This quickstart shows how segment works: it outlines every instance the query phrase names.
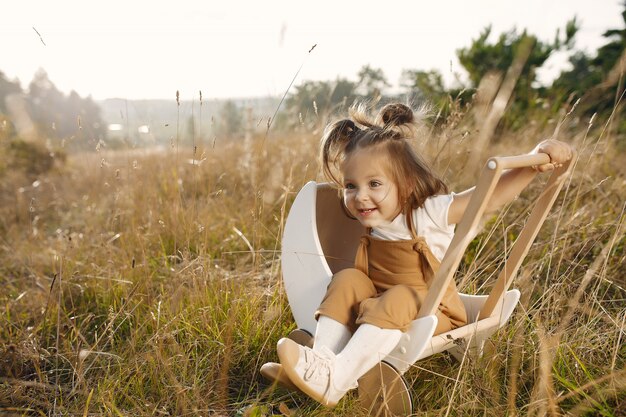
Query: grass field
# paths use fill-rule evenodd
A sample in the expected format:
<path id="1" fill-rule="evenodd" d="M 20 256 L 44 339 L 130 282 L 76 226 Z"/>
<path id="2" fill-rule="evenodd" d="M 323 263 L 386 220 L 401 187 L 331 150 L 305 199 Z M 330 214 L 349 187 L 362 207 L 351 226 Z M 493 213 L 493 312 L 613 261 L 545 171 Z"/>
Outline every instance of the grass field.
<path id="1" fill-rule="evenodd" d="M 135 150 L 70 154 L 43 173 L 14 165 L 3 151 L 0 224 L 0 415 L 228 416 L 243 415 L 353 416 L 362 414 L 355 396 L 350 395 L 330 412 L 305 397 L 270 387 L 257 372 L 262 363 L 276 359 L 275 342 L 295 327 L 281 282 L 280 236 L 293 197 L 307 180 L 320 179 L 316 159 L 320 133 L 313 130 L 255 136 L 250 144 L 219 138 L 214 145 L 202 137 L 195 161 L 190 146 L 174 146 L 161 151 Z M 459 363 L 444 353 L 415 364 L 405 377 L 412 383 L 417 416 L 566 415 L 626 416 L 626 255 L 625 250 L 626 152 L 613 128 L 616 122 L 579 120 L 573 113 L 559 127 L 558 138 L 573 144 L 580 154 L 571 181 L 567 182 L 514 284 L 523 294 L 510 322 L 486 345 L 484 356 Z M 473 160 L 484 161 L 488 155 L 522 154 L 555 131 L 556 121 L 540 128 L 531 123 L 519 132 L 504 132 L 479 152 L 473 148 L 477 133 L 469 116 L 459 115 L 415 145 L 457 191 L 472 185 L 479 167 Z M 534 185 L 498 215 L 485 219 L 485 227 L 469 248 L 456 280 L 464 292 L 486 293 L 501 255 L 514 239 L 538 187 Z"/>

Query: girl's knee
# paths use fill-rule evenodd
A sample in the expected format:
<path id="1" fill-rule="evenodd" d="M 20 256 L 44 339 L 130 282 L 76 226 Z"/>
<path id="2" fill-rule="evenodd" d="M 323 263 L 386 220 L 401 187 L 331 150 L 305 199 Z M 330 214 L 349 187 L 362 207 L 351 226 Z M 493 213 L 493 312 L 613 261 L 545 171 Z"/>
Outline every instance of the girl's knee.
<path id="1" fill-rule="evenodd" d="M 376 290 L 372 282 L 362 271 L 355 269 L 345 269 L 335 274 L 329 284 L 324 298 L 320 306 L 316 312 L 316 318 L 323 314 L 355 330 L 354 325 L 360 303 L 365 299 L 376 296 Z"/>
<path id="2" fill-rule="evenodd" d="M 421 305 L 417 292 L 413 288 L 402 285 L 397 285 L 385 291 L 380 300 L 382 310 L 391 316 L 395 316 L 398 321 L 398 324 L 402 323 L 403 326 L 415 319 Z"/>
<path id="3" fill-rule="evenodd" d="M 349 268 L 337 272 L 332 278 L 328 288 L 351 288 L 357 290 L 364 290 L 369 293 L 370 292 L 376 293 L 375 288 L 369 277 L 360 270 L 353 268 Z"/>
<path id="4" fill-rule="evenodd" d="M 384 297 L 389 299 L 400 304 L 404 304 L 414 306 L 417 310 L 421 304 L 418 294 L 416 290 L 410 287 L 402 285 L 396 285 L 387 290 L 383 295 Z"/>
<path id="5" fill-rule="evenodd" d="M 348 268 L 340 271 L 334 274 L 332 278 L 333 281 L 354 280 L 368 280 L 369 282 L 369 277 L 360 270 L 353 268 Z"/>
<path id="6" fill-rule="evenodd" d="M 396 285 L 387 290 L 382 294 L 379 297 L 363 301 L 360 305 L 359 315 L 357 320 L 357 324 L 368 323 L 382 328 L 399 329 L 405 331 L 417 315 L 420 304 L 418 293 L 415 289 L 401 285 Z"/>

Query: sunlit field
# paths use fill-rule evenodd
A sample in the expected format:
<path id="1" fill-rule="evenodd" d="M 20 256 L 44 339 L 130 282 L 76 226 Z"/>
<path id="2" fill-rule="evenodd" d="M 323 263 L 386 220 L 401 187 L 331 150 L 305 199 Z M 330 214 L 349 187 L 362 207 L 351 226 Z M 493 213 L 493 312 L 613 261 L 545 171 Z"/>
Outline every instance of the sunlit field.
<path id="1" fill-rule="evenodd" d="M 316 155 L 324 119 L 315 127 L 302 126 L 286 131 L 267 129 L 263 122 L 248 140 L 205 137 L 198 131 L 193 143 L 175 140 L 160 150 L 132 148 L 68 152 L 58 148 L 52 157 L 41 144 L 28 144 L 21 150 L 9 147 L 7 131 L 1 130 L 0 297 L 0 414 L 10 415 L 301 416 L 363 416 L 356 393 L 348 395 L 334 410 L 325 409 L 303 395 L 272 386 L 258 374 L 262 363 L 276 360 L 275 343 L 295 327 L 283 287 L 280 264 L 281 234 L 289 208 L 298 190 L 309 180 L 321 180 Z M 411 383 L 416 415 L 443 416 L 626 415 L 626 229 L 624 214 L 626 195 L 626 142 L 616 133 L 617 119 L 580 117 L 576 109 L 567 108 L 551 121 L 530 123 L 519 129 L 495 132 L 478 150 L 479 118 L 470 107 L 455 108 L 445 120 L 437 119 L 415 146 L 457 192 L 473 185 L 487 156 L 520 154 L 531 150 L 539 140 L 552 136 L 575 145 L 579 159 L 513 285 L 523 294 L 510 322 L 487 343 L 482 357 L 469 357 L 460 364 L 445 352 L 414 364 L 405 376 Z M 483 230 L 469 247 L 456 279 L 463 293 L 487 293 L 502 254 L 508 250 L 546 177 L 545 173 L 511 205 L 484 220 Z"/>

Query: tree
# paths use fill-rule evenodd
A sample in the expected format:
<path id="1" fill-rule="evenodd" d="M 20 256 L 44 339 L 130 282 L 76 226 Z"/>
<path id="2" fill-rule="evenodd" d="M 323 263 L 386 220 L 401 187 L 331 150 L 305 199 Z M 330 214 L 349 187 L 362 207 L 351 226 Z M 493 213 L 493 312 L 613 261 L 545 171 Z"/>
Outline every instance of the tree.
<path id="1" fill-rule="evenodd" d="M 361 94 L 370 100 L 375 101 L 379 100 L 382 96 L 384 90 L 390 86 L 381 68 L 373 68 L 368 65 L 364 65 L 357 74 L 358 76 L 357 88 Z"/>
<path id="2" fill-rule="evenodd" d="M 243 135 L 243 113 L 239 107 L 231 100 L 226 100 L 222 106 L 219 113 L 218 126 L 218 130 L 219 134 L 228 137 L 239 137 Z"/>
<path id="3" fill-rule="evenodd" d="M 82 98 L 73 90 L 67 97 L 50 81 L 45 70 L 39 70 L 29 85 L 27 98 L 30 116 L 35 124 L 40 135 L 46 138 L 64 140 L 65 145 L 75 148 L 89 149 L 106 137 L 106 128 L 100 116 L 100 109 L 90 97 Z"/>
<path id="4" fill-rule="evenodd" d="M 598 49 L 596 56 L 592 61 L 593 65 L 607 75 L 617 64 L 623 55 L 626 44 L 626 27 L 619 29 L 609 29 L 602 35 L 610 41 Z M 623 22 L 626 24 L 626 1 L 623 2 L 624 9 L 621 14 Z"/>
<path id="5" fill-rule="evenodd" d="M 341 107 L 349 106 L 357 98 L 356 91 L 357 84 L 346 79 L 338 78 L 335 82 L 325 81 L 306 81 L 295 88 L 295 92 L 289 95 L 286 102 L 287 113 L 291 116 L 292 124 L 299 123 L 311 124 L 315 125 L 320 123 L 324 123 L 327 117 Z"/>
<path id="6" fill-rule="evenodd" d="M 410 70 L 403 70 L 401 77 L 401 86 L 406 89 L 411 101 L 424 101 L 433 102 L 442 105 L 448 94 L 444 84 L 442 75 L 436 70 L 423 71 L 419 70 Z"/>
<path id="7" fill-rule="evenodd" d="M 57 129 L 61 127 L 62 111 L 64 103 L 64 99 L 63 95 L 49 79 L 47 73 L 41 69 L 37 71 L 28 87 L 28 92 L 29 112 L 40 134 L 45 137 L 52 138 L 59 138 L 61 137 Z M 63 134 L 68 129 L 63 127 Z"/>
<path id="8" fill-rule="evenodd" d="M 75 137 L 79 140 L 86 141 L 88 146 L 97 144 L 100 139 L 104 139 L 106 132 L 106 127 L 101 119 L 99 106 L 93 101 L 91 97 L 81 98 L 75 91 L 71 91 L 66 100 L 66 110 L 63 112 L 64 124 L 69 127 L 68 131 L 61 133 L 67 135 L 71 135 L 73 130 Z M 74 130 L 74 122 L 78 127 L 78 131 Z"/>
<path id="9" fill-rule="evenodd" d="M 471 83 L 470 87 L 477 87 L 483 77 L 487 73 L 495 70 L 503 73 L 507 71 L 525 44 L 531 43 L 532 47 L 519 80 L 530 86 L 535 79 L 535 70 L 543 65 L 553 52 L 562 48 L 571 48 L 577 31 L 579 27 L 575 17 L 566 24 L 565 37 L 562 41 L 557 30 L 554 42 L 548 43 L 538 40 L 533 34 L 528 34 L 526 30 L 520 33 L 513 29 L 500 35 L 495 43 L 490 43 L 489 38 L 491 34 L 491 26 L 487 26 L 469 47 L 457 50 L 457 56 L 461 64 L 467 72 Z"/>
<path id="10" fill-rule="evenodd" d="M 506 74 L 509 69 L 516 65 L 522 65 L 517 74 L 516 84 L 509 102 L 509 110 L 505 116 L 504 121 L 514 127 L 518 126 L 525 116 L 526 111 L 538 105 L 541 92 L 541 86 L 536 85 L 536 69 L 542 66 L 553 52 L 565 48 L 571 48 L 577 31 L 579 27 L 575 17 L 566 24 L 564 37 L 562 40 L 558 29 L 552 42 L 543 42 L 525 30 L 520 33 L 513 29 L 500 35 L 495 42 L 490 42 L 491 26 L 486 27 L 469 47 L 457 50 L 457 55 L 462 66 L 466 69 L 470 82 L 469 88 L 475 89 L 486 75 L 492 73 Z"/>
<path id="11" fill-rule="evenodd" d="M 574 53 L 569 59 L 571 69 L 561 72 L 560 76 L 554 81 L 551 87 L 552 94 L 560 99 L 559 103 L 577 97 L 582 98 L 581 103 L 582 111 L 589 115 L 593 113 L 609 111 L 615 106 L 616 97 L 620 96 L 623 90 L 623 86 L 618 86 L 623 71 L 621 67 L 625 60 L 626 38 L 626 1 L 623 2 L 624 9 L 621 14 L 625 25 L 622 29 L 609 29 L 602 36 L 607 39 L 607 43 L 599 48 L 594 57 L 581 52 Z"/>
<path id="12" fill-rule="evenodd" d="M 7 112 L 6 104 L 5 100 L 7 96 L 18 93 L 22 93 L 21 87 L 18 81 L 13 82 L 8 80 L 5 75 L 1 70 L 0 73 L 0 114 L 6 114 Z"/>

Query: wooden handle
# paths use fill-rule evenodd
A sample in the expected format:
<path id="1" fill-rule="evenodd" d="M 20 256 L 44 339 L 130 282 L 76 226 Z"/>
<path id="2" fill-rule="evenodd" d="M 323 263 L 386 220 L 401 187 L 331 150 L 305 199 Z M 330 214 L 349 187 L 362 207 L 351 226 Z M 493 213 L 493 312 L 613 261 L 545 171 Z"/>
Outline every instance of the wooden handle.
<path id="1" fill-rule="evenodd" d="M 435 314 L 447 288 L 455 273 L 467 247 L 472 240 L 477 229 L 481 217 L 494 190 L 496 185 L 505 169 L 521 168 L 549 163 L 551 158 L 545 153 L 505 157 L 498 157 L 490 158 L 483 169 L 481 175 L 463 216 L 457 227 L 455 234 L 429 289 L 428 293 L 418 314 L 418 318 L 424 317 Z M 576 158 L 574 157 L 558 168 L 554 170 L 530 216 L 529 221 L 517 240 L 511 252 L 511 257 L 506 261 L 504 270 L 500 275 L 494 288 L 480 314 L 480 318 L 485 318 L 491 315 L 497 303 L 509 286 L 520 265 L 557 196 L 565 179 L 569 174 Z"/>
<path id="2" fill-rule="evenodd" d="M 535 154 L 527 154 L 515 156 L 500 157 L 496 157 L 492 158 L 487 162 L 487 167 L 491 161 L 495 161 L 503 169 L 510 169 L 527 167 L 546 164 L 550 162 L 550 158 L 548 154 L 542 153 Z"/>

